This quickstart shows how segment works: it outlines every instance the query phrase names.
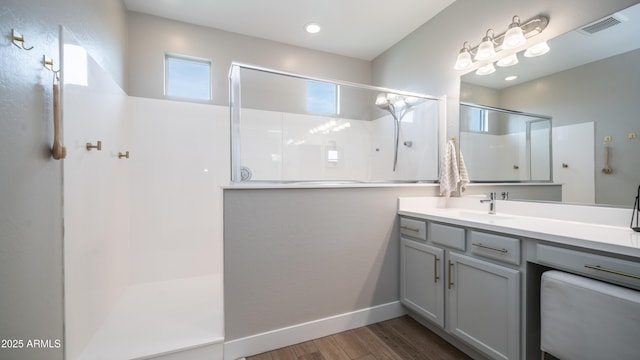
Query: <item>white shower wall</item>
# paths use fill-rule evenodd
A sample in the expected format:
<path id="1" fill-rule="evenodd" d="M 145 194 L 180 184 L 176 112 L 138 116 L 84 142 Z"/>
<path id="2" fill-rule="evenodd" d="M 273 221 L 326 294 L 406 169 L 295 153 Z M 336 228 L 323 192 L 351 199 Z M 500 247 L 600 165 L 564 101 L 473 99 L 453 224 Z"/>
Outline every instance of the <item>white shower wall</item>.
<path id="1" fill-rule="evenodd" d="M 397 170 L 393 172 L 394 136 L 393 119 L 389 115 L 370 121 L 314 115 L 288 113 L 242 108 L 240 125 L 241 139 L 241 163 L 252 171 L 252 180 L 299 181 L 328 180 L 384 181 L 393 180 L 437 180 L 438 156 L 438 105 L 436 100 L 408 112 L 402 121 Z M 337 151 L 337 161 L 330 161 L 330 151 Z M 336 123 L 326 131 L 320 130 L 331 122 Z"/>
<path id="2" fill-rule="evenodd" d="M 463 153 L 465 162 L 470 178 L 477 181 L 484 181 L 497 179 L 528 180 L 528 165 L 526 149 L 526 133 L 514 133 L 502 135 L 495 135 L 482 133 L 460 132 L 460 142 L 466 144 L 473 144 L 473 148 L 478 151 L 468 151 Z M 487 161 L 487 159 L 492 159 L 492 161 Z"/>
<path id="3" fill-rule="evenodd" d="M 65 342 L 66 360 L 131 359 L 152 356 L 172 359 L 180 355 L 167 355 L 176 351 L 185 356 L 194 351 L 213 359 L 221 358 L 223 335 L 222 252 L 222 186 L 229 183 L 229 116 L 227 107 L 128 97 L 103 69 L 88 56 L 88 86 L 64 84 L 63 107 L 64 139 L 68 155 L 64 162 L 64 220 Z M 86 150 L 86 142 L 94 143 L 102 141 L 102 150 Z M 118 153 L 127 151 L 130 158 L 119 158 Z M 66 34 L 67 41 L 74 43 L 71 34 Z"/>
<path id="4" fill-rule="evenodd" d="M 117 152 L 127 144 L 127 96 L 113 80 L 89 57 L 87 62 L 88 86 L 65 84 L 63 88 L 63 137 L 67 152 L 63 168 L 64 219 L 65 347 L 67 359 L 76 359 L 108 316 L 111 309 L 128 286 L 130 278 L 129 267 L 130 248 L 128 199 L 129 195 L 128 164 L 117 159 Z M 102 141 L 103 151 L 86 150 L 86 143 L 95 143 Z M 61 37 L 67 44 L 77 45 L 71 34 L 64 32 Z"/>
<path id="5" fill-rule="evenodd" d="M 229 183 L 229 111 L 227 107 L 163 100 L 130 97 L 130 173 L 131 251 L 131 283 L 141 283 L 222 273 L 222 186 Z"/>

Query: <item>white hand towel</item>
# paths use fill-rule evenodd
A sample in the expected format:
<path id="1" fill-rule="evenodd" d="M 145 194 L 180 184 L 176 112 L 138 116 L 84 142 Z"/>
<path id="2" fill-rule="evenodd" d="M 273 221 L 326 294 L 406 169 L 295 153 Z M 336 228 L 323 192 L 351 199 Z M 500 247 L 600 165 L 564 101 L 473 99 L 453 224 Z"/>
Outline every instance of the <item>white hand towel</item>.
<path id="1" fill-rule="evenodd" d="M 459 156 L 459 164 L 460 188 L 460 192 L 464 191 L 467 184 L 469 184 L 470 180 L 466 166 L 463 156 L 462 152 L 460 149 Z"/>
<path id="2" fill-rule="evenodd" d="M 439 178 L 440 186 L 440 195 L 444 195 L 446 197 L 450 197 L 451 193 L 457 190 L 457 186 L 460 181 L 460 174 L 458 169 L 458 165 L 455 148 L 455 143 L 452 141 L 448 141 L 446 147 L 444 156 L 441 160 L 440 179 Z"/>

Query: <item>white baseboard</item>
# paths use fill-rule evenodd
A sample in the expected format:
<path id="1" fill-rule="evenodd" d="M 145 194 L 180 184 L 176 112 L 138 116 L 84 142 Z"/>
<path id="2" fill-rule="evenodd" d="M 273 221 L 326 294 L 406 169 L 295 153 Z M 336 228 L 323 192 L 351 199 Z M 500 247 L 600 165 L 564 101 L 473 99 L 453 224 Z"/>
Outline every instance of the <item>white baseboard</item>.
<path id="1" fill-rule="evenodd" d="M 292 345 L 314 339 L 383 321 L 404 315 L 406 312 L 399 301 L 389 303 L 329 317 L 270 331 L 230 341 L 224 342 L 224 360 L 235 360 L 246 356 L 253 355 L 275 349 Z"/>

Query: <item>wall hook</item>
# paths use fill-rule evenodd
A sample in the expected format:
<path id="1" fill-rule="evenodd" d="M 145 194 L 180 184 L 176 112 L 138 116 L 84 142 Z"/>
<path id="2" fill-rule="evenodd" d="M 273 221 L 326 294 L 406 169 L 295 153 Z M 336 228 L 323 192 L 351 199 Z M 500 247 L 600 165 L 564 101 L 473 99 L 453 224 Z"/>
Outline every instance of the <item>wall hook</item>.
<path id="1" fill-rule="evenodd" d="M 118 154 L 118 158 L 120 159 L 124 158 L 129 159 L 129 151 L 124 152 L 126 153 L 119 152 Z"/>
<path id="2" fill-rule="evenodd" d="M 604 166 L 602 170 L 603 173 L 607 174 L 611 174 L 613 171 L 613 169 L 609 166 L 609 162 L 610 150 L 609 146 L 605 146 L 604 149 Z"/>
<path id="3" fill-rule="evenodd" d="M 29 47 L 25 47 L 25 41 L 24 36 L 13 29 L 12 30 L 12 43 L 17 47 L 28 51 L 33 49 L 34 47 L 33 46 Z"/>
<path id="4" fill-rule="evenodd" d="M 60 69 L 56 70 L 54 68 L 54 64 L 53 59 L 49 58 L 45 55 L 43 55 L 42 59 L 42 63 L 44 68 L 50 71 L 54 74 L 54 78 L 55 80 L 59 80 L 59 76 Z"/>
<path id="5" fill-rule="evenodd" d="M 97 149 L 95 150 L 101 151 L 102 149 L 102 142 L 98 140 L 96 145 L 94 145 L 91 143 L 90 142 L 86 143 L 86 148 L 89 152 L 90 151 L 93 149 Z"/>

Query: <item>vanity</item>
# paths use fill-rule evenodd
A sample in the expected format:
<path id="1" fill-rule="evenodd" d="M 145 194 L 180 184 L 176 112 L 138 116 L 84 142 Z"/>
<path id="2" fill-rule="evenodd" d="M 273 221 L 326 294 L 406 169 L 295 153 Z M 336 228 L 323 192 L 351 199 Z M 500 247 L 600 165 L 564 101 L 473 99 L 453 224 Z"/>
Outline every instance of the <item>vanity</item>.
<path id="1" fill-rule="evenodd" d="M 489 207 L 476 197 L 449 198 L 429 197 L 399 198 L 398 208 L 401 242 L 400 299 L 414 318 L 446 339 L 476 357 L 481 356 L 491 359 L 540 359 L 540 278 L 545 271 L 555 269 L 640 291 L 640 233 L 633 232 L 628 226 L 631 213 L 630 209 L 495 200 L 496 214 L 488 214 Z"/>

